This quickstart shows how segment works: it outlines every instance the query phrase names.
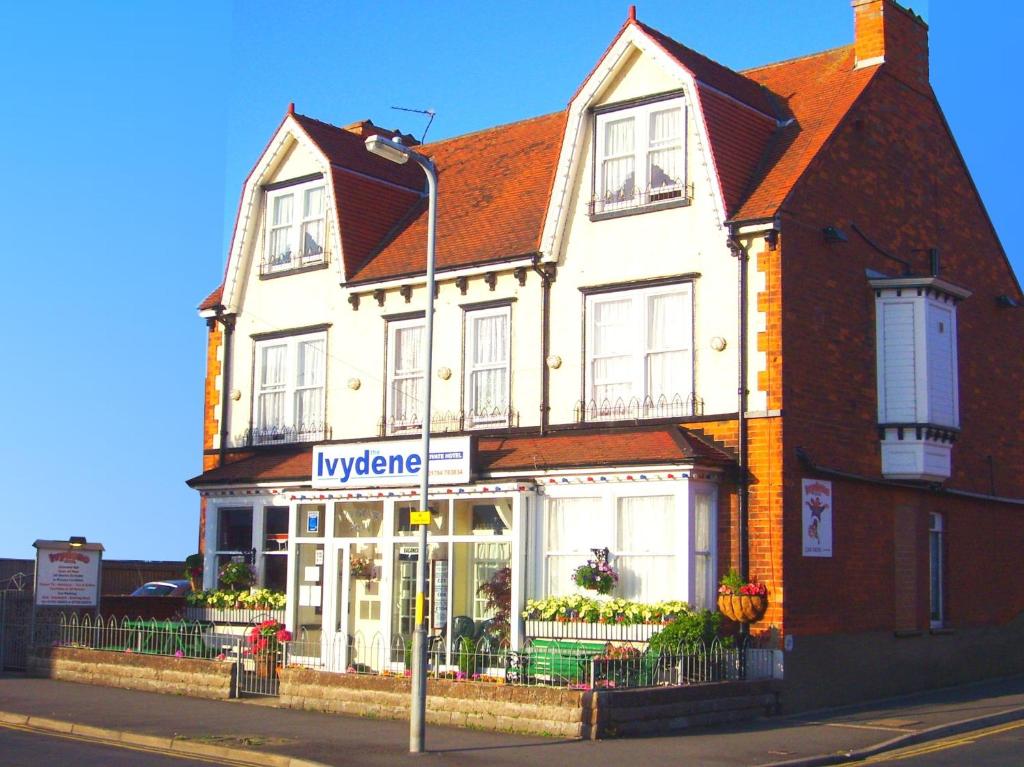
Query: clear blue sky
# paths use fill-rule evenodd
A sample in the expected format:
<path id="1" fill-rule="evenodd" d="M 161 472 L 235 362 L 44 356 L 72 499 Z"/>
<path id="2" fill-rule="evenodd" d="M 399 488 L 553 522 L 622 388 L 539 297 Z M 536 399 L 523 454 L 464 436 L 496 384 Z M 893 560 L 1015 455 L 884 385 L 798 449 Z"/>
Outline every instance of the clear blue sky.
<path id="1" fill-rule="evenodd" d="M 393 105 L 437 110 L 430 138 L 440 138 L 562 109 L 627 16 L 627 2 L 411 3 L 251 2 L 90 2 L 4 3 L 0 11 L 0 70 L 5 84 L 0 102 L 0 165 L 9 180 L 0 187 L 4 365 L 0 366 L 4 435 L 0 473 L 4 502 L 0 556 L 30 557 L 33 539 L 83 535 L 106 544 L 109 558 L 181 558 L 196 549 L 198 498 L 183 482 L 200 471 L 205 328 L 194 307 L 220 280 L 241 182 L 292 100 L 299 111 L 339 125 L 362 118 L 420 134 L 420 117 L 390 110 Z M 934 0 L 913 4 L 931 25 L 932 82 L 1017 274 L 1024 272 L 1024 253 L 1011 228 L 1024 166 L 1010 134 L 1018 120 L 1016 40 L 1024 15 L 1018 3 Z M 849 0 L 654 0 L 638 3 L 638 18 L 728 66 L 744 68 L 846 44 L 853 39 Z"/>

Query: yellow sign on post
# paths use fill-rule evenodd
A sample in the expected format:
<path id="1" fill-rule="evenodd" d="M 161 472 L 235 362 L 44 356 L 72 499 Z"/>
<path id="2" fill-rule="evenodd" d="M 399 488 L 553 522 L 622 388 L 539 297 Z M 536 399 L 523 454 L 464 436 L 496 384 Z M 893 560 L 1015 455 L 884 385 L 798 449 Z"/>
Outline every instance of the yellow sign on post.
<path id="1" fill-rule="evenodd" d="M 420 510 L 416 511 L 410 511 L 410 525 L 429 525 L 431 522 L 431 512 L 428 510 Z"/>

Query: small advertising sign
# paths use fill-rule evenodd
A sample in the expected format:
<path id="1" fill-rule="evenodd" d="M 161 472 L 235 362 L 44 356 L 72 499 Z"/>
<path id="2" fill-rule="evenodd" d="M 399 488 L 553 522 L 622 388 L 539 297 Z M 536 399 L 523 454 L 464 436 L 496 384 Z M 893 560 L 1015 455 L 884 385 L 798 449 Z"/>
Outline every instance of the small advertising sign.
<path id="1" fill-rule="evenodd" d="M 36 541 L 37 551 L 35 602 L 37 606 L 84 607 L 96 607 L 98 603 L 100 570 L 102 547 L 92 546 L 88 549 L 69 548 L 67 542 L 57 541 Z"/>
<path id="2" fill-rule="evenodd" d="M 318 489 L 332 489 L 358 487 L 414 486 L 420 483 L 423 462 L 420 439 L 369 443 L 354 443 L 316 446 L 313 451 L 312 486 Z M 430 445 L 429 481 L 434 484 L 461 484 L 470 480 L 471 437 L 432 438 Z"/>
<path id="3" fill-rule="evenodd" d="M 802 505 L 803 541 L 802 552 L 804 557 L 832 557 L 832 542 L 833 510 L 832 485 L 831 481 L 802 479 Z"/>

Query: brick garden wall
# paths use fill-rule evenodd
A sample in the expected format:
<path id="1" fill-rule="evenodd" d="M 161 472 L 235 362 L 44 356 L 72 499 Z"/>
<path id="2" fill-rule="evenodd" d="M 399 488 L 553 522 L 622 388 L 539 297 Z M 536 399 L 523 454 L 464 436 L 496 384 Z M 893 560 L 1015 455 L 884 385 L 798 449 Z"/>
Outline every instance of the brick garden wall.
<path id="1" fill-rule="evenodd" d="M 55 647 L 37 651 L 29 660 L 29 671 L 31 675 L 82 683 L 168 694 L 186 695 L 200 698 L 227 699 L 233 696 L 235 664 L 230 662 L 146 655 L 63 647 Z"/>

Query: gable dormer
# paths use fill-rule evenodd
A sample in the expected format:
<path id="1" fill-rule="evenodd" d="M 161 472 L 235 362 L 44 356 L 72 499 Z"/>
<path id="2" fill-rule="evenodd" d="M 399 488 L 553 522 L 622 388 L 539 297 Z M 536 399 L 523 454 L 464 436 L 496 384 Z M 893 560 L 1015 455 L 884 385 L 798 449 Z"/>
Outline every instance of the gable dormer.
<path id="1" fill-rule="evenodd" d="M 378 132 L 391 137 L 399 134 L 362 121 L 341 128 L 296 113 L 292 105 L 246 180 L 241 195 L 220 301 L 227 312 L 238 312 L 250 274 L 262 279 L 327 268 L 332 271 L 334 283 L 346 281 L 422 198 L 422 179 L 410 169 L 388 163 L 365 152 L 364 137 Z M 403 140 L 415 143 L 415 139 L 402 135 Z"/>
<path id="2" fill-rule="evenodd" d="M 591 219 L 635 214 L 688 204 L 696 193 L 711 199 L 720 226 L 739 206 L 778 123 L 770 95 L 761 85 L 675 42 L 638 21 L 632 8 L 628 21 L 571 100 L 541 245 L 547 258 L 557 258 L 573 197 L 587 195 Z M 589 153 L 593 162 L 590 179 L 581 178 Z"/>

